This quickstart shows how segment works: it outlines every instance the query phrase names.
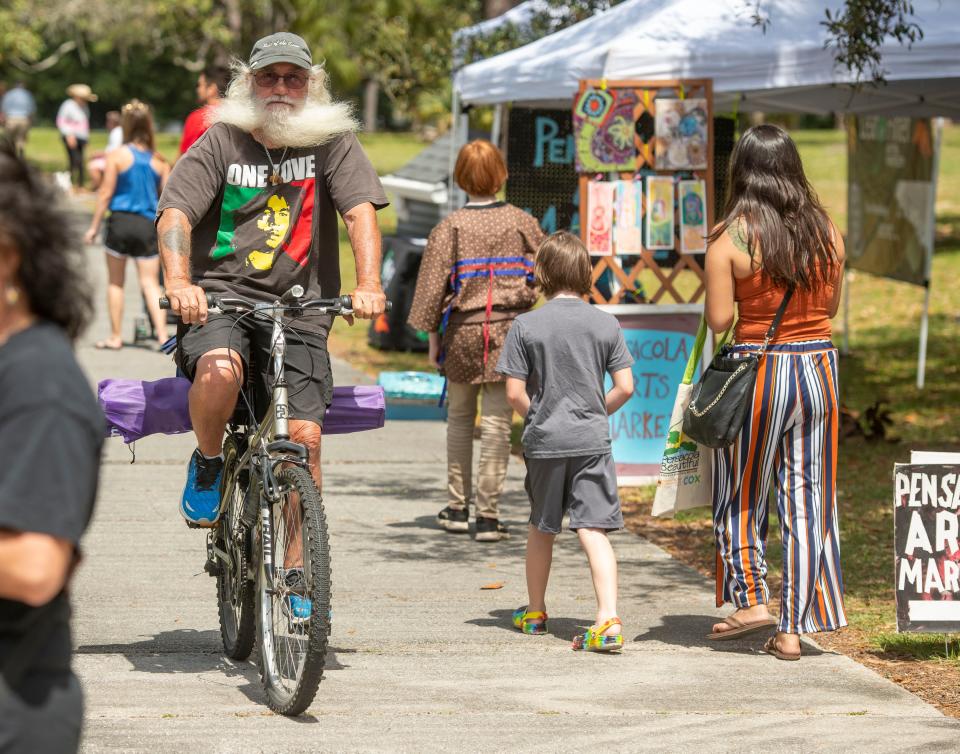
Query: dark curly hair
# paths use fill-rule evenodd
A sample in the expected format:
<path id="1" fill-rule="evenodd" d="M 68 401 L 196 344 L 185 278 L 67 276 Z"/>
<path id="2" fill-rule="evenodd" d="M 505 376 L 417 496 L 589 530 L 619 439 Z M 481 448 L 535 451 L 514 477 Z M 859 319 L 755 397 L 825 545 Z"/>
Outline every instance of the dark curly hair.
<path id="1" fill-rule="evenodd" d="M 26 297 L 31 311 L 36 317 L 58 324 L 73 341 L 79 336 L 89 323 L 93 312 L 92 291 L 83 271 L 83 248 L 74 220 L 63 206 L 58 189 L 25 162 L 17 153 L 12 141 L 4 137 L 0 142 L 0 246 L 5 246 L 19 254 L 20 264 L 16 274 L 18 283 Z"/>

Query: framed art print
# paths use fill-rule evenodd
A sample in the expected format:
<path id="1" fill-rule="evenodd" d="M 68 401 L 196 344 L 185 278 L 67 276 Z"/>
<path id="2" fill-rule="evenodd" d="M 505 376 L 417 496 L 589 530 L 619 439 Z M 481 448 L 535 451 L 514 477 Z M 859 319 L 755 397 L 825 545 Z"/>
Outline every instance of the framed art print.
<path id="1" fill-rule="evenodd" d="M 590 254 L 608 256 L 613 254 L 613 220 L 615 184 L 611 182 L 599 181 L 590 181 L 588 185 L 587 220 L 587 248 Z"/>
<path id="2" fill-rule="evenodd" d="M 641 229 L 642 219 L 642 202 L 643 194 L 641 181 L 626 180 L 616 181 L 616 205 L 614 235 L 617 254 L 638 254 L 643 250 Z"/>
<path id="3" fill-rule="evenodd" d="M 707 168 L 708 121 L 706 100 L 701 98 L 690 98 L 686 99 L 656 99 L 655 130 L 656 139 L 655 154 L 655 162 L 657 170 L 694 170 Z"/>
<path id="4" fill-rule="evenodd" d="M 680 223 L 680 248 L 682 253 L 702 253 L 706 251 L 707 220 L 706 215 L 706 185 L 704 180 L 681 180 L 678 184 Z"/>
<path id="5" fill-rule="evenodd" d="M 674 238 L 675 231 L 674 224 L 674 182 L 671 176 L 651 176 L 646 179 L 646 240 L 645 246 L 648 250 L 667 249 L 673 249 L 675 245 Z"/>

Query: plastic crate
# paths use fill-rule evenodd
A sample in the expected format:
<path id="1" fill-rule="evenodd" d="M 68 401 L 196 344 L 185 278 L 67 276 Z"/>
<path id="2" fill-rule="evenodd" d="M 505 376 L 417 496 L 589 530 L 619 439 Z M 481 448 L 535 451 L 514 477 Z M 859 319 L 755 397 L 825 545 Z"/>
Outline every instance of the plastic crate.
<path id="1" fill-rule="evenodd" d="M 423 372 L 407 371 L 405 372 L 382 372 L 378 378 L 378 383 L 384 390 L 386 398 L 386 420 L 445 420 L 447 415 L 446 404 L 442 408 L 438 405 L 445 379 L 439 375 Z"/>

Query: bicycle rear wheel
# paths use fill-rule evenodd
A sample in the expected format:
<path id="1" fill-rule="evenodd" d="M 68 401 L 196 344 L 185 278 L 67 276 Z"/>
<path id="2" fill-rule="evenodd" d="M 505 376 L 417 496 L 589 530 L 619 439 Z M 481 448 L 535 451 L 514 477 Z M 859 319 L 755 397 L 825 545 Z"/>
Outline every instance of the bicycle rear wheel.
<path id="1" fill-rule="evenodd" d="M 215 545 L 228 555 L 229 561 L 218 556 L 217 585 L 218 608 L 221 636 L 226 656 L 236 660 L 246 660 L 251 653 L 256 636 L 256 620 L 254 583 L 248 578 L 248 551 L 249 533 L 244 529 L 238 541 L 235 535 L 239 529 L 237 524 L 250 480 L 247 471 L 239 466 L 239 451 L 234 438 L 228 435 L 223 446 L 224 457 L 223 484 L 221 502 L 222 514 L 216 528 Z"/>
<path id="2" fill-rule="evenodd" d="M 310 474 L 304 468 L 292 466 L 282 470 L 278 476 L 282 491 L 279 500 L 269 508 L 273 542 L 272 577 L 268 581 L 264 567 L 258 569 L 260 656 L 260 672 L 269 707 L 277 713 L 291 716 L 301 714 L 312 702 L 322 677 L 326 657 L 330 608 L 331 576 L 328 531 L 321 498 Z"/>

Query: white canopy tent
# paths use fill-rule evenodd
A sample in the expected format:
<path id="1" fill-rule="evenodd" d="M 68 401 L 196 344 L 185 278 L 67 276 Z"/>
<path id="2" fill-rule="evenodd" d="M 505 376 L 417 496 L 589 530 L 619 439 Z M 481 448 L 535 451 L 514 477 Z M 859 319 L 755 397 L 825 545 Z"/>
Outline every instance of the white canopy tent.
<path id="1" fill-rule="evenodd" d="M 915 0 L 916 19 L 925 37 L 909 48 L 891 39 L 880 50 L 888 84 L 877 87 L 866 85 L 857 93 L 851 88 L 852 74 L 834 62 L 834 49 L 825 49 L 824 8 L 835 4 L 801 0 L 769 0 L 761 7 L 772 21 L 765 32 L 751 24 L 751 6 L 741 0 L 628 0 L 603 13 L 523 47 L 462 68 L 454 77 L 454 88 L 460 103 L 478 105 L 512 102 L 570 102 L 581 79 L 712 78 L 716 108 L 811 113 L 847 112 L 895 115 L 960 117 L 960 2 Z"/>
<path id="2" fill-rule="evenodd" d="M 825 114 L 839 112 L 869 115 L 960 118 L 960 3 L 956 0 L 914 0 L 915 19 L 923 31 L 923 38 L 910 47 L 888 39 L 880 50 L 886 84 L 853 87 L 854 75 L 834 61 L 835 50 L 825 47 L 828 31 L 823 24 L 825 7 L 837 4 L 807 0 L 767 0 L 761 7 L 771 21 L 765 31 L 752 24 L 752 5 L 741 0 L 627 0 L 613 8 L 528 45 L 460 69 L 453 78 L 453 111 L 458 113 L 463 105 L 497 105 L 493 138 L 498 136 L 503 104 L 508 102 L 569 107 L 582 79 L 638 80 L 682 78 L 712 78 L 715 109 Z M 929 295 L 928 282 L 921 326 L 917 384 L 923 388 L 926 356 Z M 939 134 L 938 130 L 930 215 L 926 276 L 929 281 L 932 260 Z M 458 138 L 451 139 L 451 173 L 453 157 Z"/>

